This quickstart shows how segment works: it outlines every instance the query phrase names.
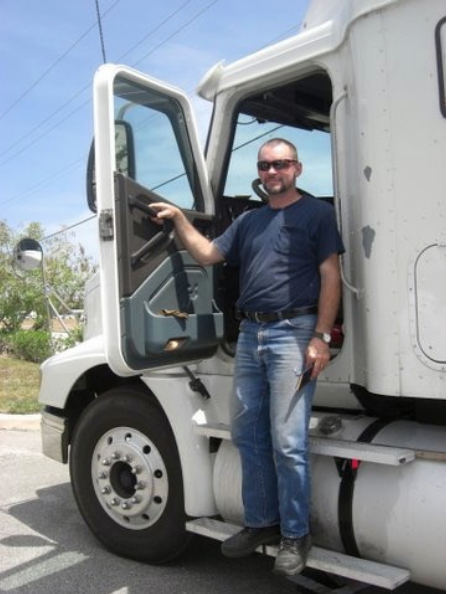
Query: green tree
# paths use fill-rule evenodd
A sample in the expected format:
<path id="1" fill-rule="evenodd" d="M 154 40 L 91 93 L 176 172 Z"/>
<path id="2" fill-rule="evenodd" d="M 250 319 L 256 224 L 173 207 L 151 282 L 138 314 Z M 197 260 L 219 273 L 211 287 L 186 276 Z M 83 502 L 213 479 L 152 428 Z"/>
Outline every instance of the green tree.
<path id="1" fill-rule="evenodd" d="M 13 268 L 13 250 L 18 238 L 4 221 L 0 221 L 0 325 L 6 332 L 12 332 L 18 329 L 27 315 L 35 310 L 42 318 L 46 311 L 43 297 L 42 280 L 42 273 L 38 269 L 21 278 Z M 36 228 L 27 229 L 27 235 L 36 239 L 36 232 L 39 236 L 40 229 Z"/>
<path id="2" fill-rule="evenodd" d="M 5 221 L 0 221 L 0 326 L 9 333 L 18 330 L 27 316 L 32 312 L 36 313 L 35 328 L 45 327 L 47 320 L 47 304 L 44 293 L 42 269 L 19 273 L 12 266 L 14 246 L 24 237 L 29 237 L 41 242 L 44 250 L 44 269 L 47 289 L 52 288 L 66 305 L 72 309 L 83 309 L 84 282 L 96 271 L 96 266 L 80 244 L 75 245 L 70 241 L 68 232 L 63 231 L 43 243 L 44 231 L 41 225 L 35 222 L 30 224 L 20 232 L 12 230 Z M 64 307 L 58 300 L 51 299 L 60 314 L 65 312 Z"/>

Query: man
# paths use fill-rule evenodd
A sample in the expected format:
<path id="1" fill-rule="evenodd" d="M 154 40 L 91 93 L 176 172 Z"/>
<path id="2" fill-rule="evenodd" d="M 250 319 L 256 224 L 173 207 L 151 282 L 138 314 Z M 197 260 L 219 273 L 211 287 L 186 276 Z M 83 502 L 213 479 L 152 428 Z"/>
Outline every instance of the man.
<path id="1" fill-rule="evenodd" d="M 304 569 L 311 544 L 309 529 L 310 483 L 308 441 L 308 429 L 316 378 L 330 360 L 330 331 L 336 318 L 341 296 L 341 283 L 338 256 L 344 249 L 336 225 L 334 212 L 330 205 L 298 192 L 295 182 L 302 172 L 295 145 L 286 140 L 274 137 L 259 149 L 257 167 L 260 180 L 268 196 L 268 204 L 243 214 L 219 237 L 211 242 L 194 228 L 178 208 L 161 203 L 151 204 L 157 213 L 153 220 L 172 219 L 180 239 L 194 258 L 204 265 L 225 261 L 240 268 L 240 296 L 237 303 L 237 315 L 242 319 L 236 353 L 232 421 L 232 438 L 240 453 L 243 475 L 244 529 L 225 541 L 222 546 L 223 554 L 232 558 L 248 555 L 261 545 L 281 542 L 273 572 L 284 575 L 295 575 Z M 299 377 L 305 372 L 311 380 L 302 385 Z"/>

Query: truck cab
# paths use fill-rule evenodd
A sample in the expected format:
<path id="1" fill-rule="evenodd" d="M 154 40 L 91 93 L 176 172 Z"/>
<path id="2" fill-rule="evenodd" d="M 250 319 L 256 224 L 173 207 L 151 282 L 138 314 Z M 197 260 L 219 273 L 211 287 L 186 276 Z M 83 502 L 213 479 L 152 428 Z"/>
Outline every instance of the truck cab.
<path id="1" fill-rule="evenodd" d="M 83 518 L 101 541 L 115 553 L 157 563 L 171 559 L 184 549 L 192 532 L 222 539 L 242 523 L 239 459 L 230 440 L 229 411 L 238 323 L 235 316 L 239 271 L 227 265 L 203 267 L 185 251 L 169 222 L 158 226 L 149 217 L 153 201 L 177 204 L 201 233 L 213 239 L 244 211 L 261 207 L 267 198 L 258 183 L 255 164 L 258 148 L 266 139 L 283 136 L 297 146 L 304 169 L 298 190 L 333 204 L 346 251 L 341 258 L 343 298 L 333 335 L 333 359 L 318 381 L 311 427 L 313 487 L 312 532 L 317 558 L 325 549 L 370 564 L 362 580 L 393 589 L 407 579 L 444 588 L 445 316 L 445 3 L 441 0 L 367 0 L 363 2 L 312 2 L 299 34 L 233 63 L 215 65 L 199 84 L 198 93 L 213 106 L 205 153 L 201 147 L 195 113 L 185 92 L 122 65 L 102 65 L 94 79 L 94 149 L 88 174 L 88 201 L 97 214 L 100 255 L 99 272 L 86 289 L 86 340 L 75 348 L 55 356 L 42 365 L 43 453 L 70 464 L 72 487 Z M 355 577 L 344 561 L 331 571 Z M 391 579 L 377 581 L 386 570 Z"/>

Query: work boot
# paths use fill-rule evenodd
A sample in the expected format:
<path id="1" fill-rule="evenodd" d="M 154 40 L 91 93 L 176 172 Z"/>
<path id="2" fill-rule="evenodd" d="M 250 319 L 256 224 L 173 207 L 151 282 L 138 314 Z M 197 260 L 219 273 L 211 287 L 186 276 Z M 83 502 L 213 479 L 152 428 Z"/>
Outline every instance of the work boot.
<path id="1" fill-rule="evenodd" d="M 222 552 L 226 557 L 236 558 L 246 556 L 252 553 L 261 545 L 272 545 L 280 543 L 280 527 L 277 525 L 263 528 L 250 528 L 246 527 L 231 537 L 224 541 L 221 547 Z"/>
<path id="2" fill-rule="evenodd" d="M 273 571 L 277 574 L 281 575 L 290 576 L 298 574 L 304 570 L 309 552 L 311 547 L 311 536 L 308 534 L 303 537 L 298 539 L 282 537 L 278 554 L 276 558 Z"/>

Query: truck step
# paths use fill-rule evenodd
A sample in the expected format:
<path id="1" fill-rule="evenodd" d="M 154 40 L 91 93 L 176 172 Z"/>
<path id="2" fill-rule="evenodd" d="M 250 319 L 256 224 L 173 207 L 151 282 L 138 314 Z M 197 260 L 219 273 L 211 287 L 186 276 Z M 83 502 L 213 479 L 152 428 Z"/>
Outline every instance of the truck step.
<path id="1" fill-rule="evenodd" d="M 354 557 L 313 546 L 308 557 L 307 567 L 330 574 L 336 575 L 363 583 L 376 586 L 390 590 L 393 590 L 410 579 L 410 574 L 408 570 L 387 565 Z M 210 518 L 200 518 L 186 522 L 186 529 L 192 533 L 222 541 L 239 531 L 241 527 Z M 256 551 L 274 557 L 278 550 L 277 546 L 261 546 Z"/>
<path id="2" fill-rule="evenodd" d="M 415 459 L 415 451 L 410 449 L 370 444 L 315 436 L 311 436 L 310 441 L 310 450 L 311 454 L 357 460 L 393 466 L 399 466 L 412 461 Z M 220 423 L 212 424 L 196 425 L 195 432 L 199 435 L 221 439 L 230 440 L 230 426 Z"/>

